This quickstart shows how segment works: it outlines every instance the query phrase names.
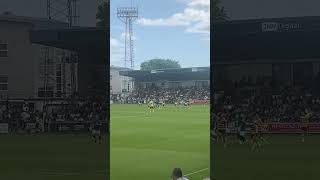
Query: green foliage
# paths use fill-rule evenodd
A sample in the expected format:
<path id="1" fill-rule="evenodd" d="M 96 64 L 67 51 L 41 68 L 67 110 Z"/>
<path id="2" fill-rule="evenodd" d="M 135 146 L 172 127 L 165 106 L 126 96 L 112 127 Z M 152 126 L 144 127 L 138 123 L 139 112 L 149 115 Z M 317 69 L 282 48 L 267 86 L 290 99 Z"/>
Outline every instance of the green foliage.
<path id="1" fill-rule="evenodd" d="M 212 3 L 213 14 L 211 16 L 211 21 L 214 22 L 221 21 L 225 21 L 229 19 L 229 18 L 226 11 L 222 5 L 221 7 L 221 1 L 219 0 L 214 0 L 212 1 L 213 5 Z"/>
<path id="2" fill-rule="evenodd" d="M 162 69 L 177 68 L 181 68 L 181 67 L 178 61 L 176 61 L 169 59 L 152 59 L 147 61 L 146 61 L 142 63 L 141 64 L 140 66 L 141 70 L 149 71 L 151 70 Z"/>

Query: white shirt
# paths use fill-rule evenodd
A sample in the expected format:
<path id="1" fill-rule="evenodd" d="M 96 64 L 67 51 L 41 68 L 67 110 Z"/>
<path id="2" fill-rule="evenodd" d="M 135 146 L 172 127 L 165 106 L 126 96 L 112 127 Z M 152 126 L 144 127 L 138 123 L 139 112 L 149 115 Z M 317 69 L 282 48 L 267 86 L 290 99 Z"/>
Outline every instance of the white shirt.
<path id="1" fill-rule="evenodd" d="M 182 177 L 177 179 L 178 180 L 190 180 L 185 177 Z"/>

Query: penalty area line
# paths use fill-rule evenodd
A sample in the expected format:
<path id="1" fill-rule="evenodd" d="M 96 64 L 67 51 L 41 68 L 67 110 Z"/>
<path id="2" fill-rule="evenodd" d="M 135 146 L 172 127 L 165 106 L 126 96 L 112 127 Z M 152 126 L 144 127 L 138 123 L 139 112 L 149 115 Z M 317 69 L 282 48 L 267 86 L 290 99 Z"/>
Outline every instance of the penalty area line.
<path id="1" fill-rule="evenodd" d="M 183 176 L 187 176 L 185 177 L 195 174 L 208 170 L 210 168 L 203 168 L 205 169 L 201 169 L 197 171 L 190 173 L 189 173 Z"/>

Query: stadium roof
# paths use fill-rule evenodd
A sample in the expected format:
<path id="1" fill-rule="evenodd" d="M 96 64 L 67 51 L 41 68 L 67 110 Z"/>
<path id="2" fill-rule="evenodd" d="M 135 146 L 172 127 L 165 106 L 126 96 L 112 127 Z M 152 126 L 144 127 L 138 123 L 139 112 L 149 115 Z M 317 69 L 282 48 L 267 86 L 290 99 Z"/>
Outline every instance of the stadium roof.
<path id="1" fill-rule="evenodd" d="M 40 44 L 59 48 L 72 50 L 76 51 L 80 51 L 84 49 L 89 49 L 98 53 L 105 54 L 109 48 L 109 43 L 107 40 L 109 34 L 108 30 L 102 28 L 88 27 L 77 27 L 79 28 L 63 29 L 37 30 L 30 31 L 30 38 L 32 43 Z"/>
<path id="2" fill-rule="evenodd" d="M 124 71 L 128 71 L 131 69 L 128 68 L 116 66 L 112 65 L 111 67 L 110 65 L 110 70 Z"/>
<path id="3" fill-rule="evenodd" d="M 0 21 L 5 22 L 6 22 L 25 23 L 30 24 L 33 26 L 33 29 L 39 29 L 58 28 L 64 28 L 68 27 L 68 23 L 51 19 L 52 20 L 50 20 L 46 18 L 38 17 L 34 17 L 18 16 L 11 14 L 5 15 L 7 14 L 3 14 L 1 15 L 0 16 Z"/>
<path id="4" fill-rule="evenodd" d="M 319 61 L 320 53 L 320 17 L 291 17 L 287 18 L 277 18 L 263 19 L 243 20 L 239 20 L 223 22 L 213 24 L 213 42 L 212 51 L 214 55 L 212 64 L 242 63 L 240 62 L 254 63 L 261 63 L 271 62 L 275 63 L 304 60 L 315 61 Z"/>
<path id="5" fill-rule="evenodd" d="M 130 71 L 121 71 L 120 74 L 124 76 L 128 76 L 133 78 L 137 81 L 141 81 L 145 82 L 152 81 L 160 81 L 158 80 L 165 81 L 175 81 L 196 80 L 210 80 L 210 67 L 191 67 L 193 68 L 188 68 L 168 69 L 161 69 L 149 71 L 142 71 L 138 70 Z"/>
<path id="6" fill-rule="evenodd" d="M 109 48 L 109 42 L 107 42 L 107 38 L 109 35 L 109 31 L 106 29 L 94 27 L 73 27 L 69 28 L 68 23 L 51 19 L 44 18 L 38 17 L 33 17 L 17 16 L 13 14 L 2 14 L 0 17 L 0 22 L 19 23 L 25 23 L 31 25 L 30 35 L 30 39 L 32 43 L 50 46 L 59 48 L 72 50 L 76 51 L 80 51 L 84 49 L 89 49 L 90 51 L 94 51 L 99 54 L 106 53 Z"/>

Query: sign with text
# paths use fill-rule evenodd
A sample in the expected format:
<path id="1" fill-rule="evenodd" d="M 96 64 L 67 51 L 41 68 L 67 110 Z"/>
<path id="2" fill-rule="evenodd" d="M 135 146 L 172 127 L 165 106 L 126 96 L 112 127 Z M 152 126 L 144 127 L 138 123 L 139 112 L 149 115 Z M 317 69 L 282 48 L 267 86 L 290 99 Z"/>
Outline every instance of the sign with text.
<path id="1" fill-rule="evenodd" d="M 301 133 L 302 131 L 301 123 L 268 123 L 270 124 L 265 124 L 264 127 L 265 132 L 270 133 Z M 320 133 L 320 123 L 309 123 L 308 126 L 308 132 L 313 133 Z"/>
<path id="2" fill-rule="evenodd" d="M 261 24 L 262 32 L 279 32 L 286 31 L 297 30 L 302 29 L 302 25 L 299 23 L 284 23 L 270 22 L 266 22 Z"/>
<path id="3" fill-rule="evenodd" d="M 210 102 L 210 100 L 194 99 L 189 101 L 193 104 L 209 104 Z"/>

